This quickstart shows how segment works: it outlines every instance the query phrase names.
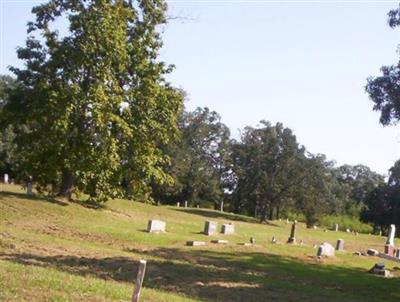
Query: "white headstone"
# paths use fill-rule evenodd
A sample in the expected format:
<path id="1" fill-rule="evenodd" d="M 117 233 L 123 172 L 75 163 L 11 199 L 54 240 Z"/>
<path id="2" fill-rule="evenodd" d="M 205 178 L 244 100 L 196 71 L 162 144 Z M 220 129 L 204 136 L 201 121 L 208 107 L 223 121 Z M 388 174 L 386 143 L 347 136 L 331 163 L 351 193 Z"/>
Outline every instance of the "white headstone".
<path id="1" fill-rule="evenodd" d="M 393 246 L 394 246 L 394 240 L 396 228 L 394 224 L 391 224 L 389 228 L 389 232 L 386 244 Z"/>
<path id="2" fill-rule="evenodd" d="M 204 246 L 206 243 L 203 241 L 188 241 L 187 240 L 186 245 L 191 246 Z"/>
<path id="3" fill-rule="evenodd" d="M 188 206 L 188 201 L 186 199 L 184 202 L 184 207 L 187 208 Z"/>
<path id="4" fill-rule="evenodd" d="M 337 232 L 339 229 L 339 225 L 337 224 L 334 225 L 334 230 Z"/>
<path id="5" fill-rule="evenodd" d="M 231 223 L 227 224 L 223 224 L 221 228 L 221 233 L 226 235 L 230 235 L 235 233 L 234 227 L 235 226 Z"/>
<path id="6" fill-rule="evenodd" d="M 207 235 L 213 235 L 217 233 L 217 229 L 218 223 L 214 221 L 207 221 L 205 222 L 204 233 Z"/>
<path id="7" fill-rule="evenodd" d="M 335 251 L 334 247 L 330 244 L 325 242 L 326 243 L 321 244 L 318 249 L 317 256 L 324 256 L 328 257 L 335 256 Z"/>
<path id="8" fill-rule="evenodd" d="M 4 174 L 4 183 L 7 184 L 9 183 L 9 175 L 8 174 Z"/>
<path id="9" fill-rule="evenodd" d="M 165 232 L 166 230 L 166 224 L 164 221 L 158 220 L 149 220 L 148 223 L 147 231 L 151 233 Z"/>

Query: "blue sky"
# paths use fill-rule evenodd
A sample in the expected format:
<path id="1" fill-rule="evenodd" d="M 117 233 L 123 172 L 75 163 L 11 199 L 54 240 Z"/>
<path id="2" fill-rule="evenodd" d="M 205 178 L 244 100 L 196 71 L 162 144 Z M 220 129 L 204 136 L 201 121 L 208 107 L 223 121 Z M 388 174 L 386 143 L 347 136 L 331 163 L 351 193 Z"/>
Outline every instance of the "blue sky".
<path id="1" fill-rule="evenodd" d="M 176 68 L 170 79 L 173 84 L 186 90 L 189 95 L 188 108 L 193 109 L 199 106 L 206 106 L 217 111 L 231 130 L 234 137 L 238 137 L 240 129 L 247 125 L 256 126 L 261 119 L 282 123 L 293 130 L 301 144 L 314 153 L 323 153 L 340 164 L 364 164 L 381 173 L 385 173 L 400 156 L 400 135 L 399 126 L 383 127 L 378 123 L 379 114 L 372 112 L 372 103 L 364 91 L 367 76 L 378 75 L 381 66 L 397 63 L 399 56 L 397 48 L 400 43 L 400 29 L 394 30 L 387 26 L 387 12 L 400 4 L 393 1 L 190 1 L 169 1 L 169 14 L 179 19 L 172 19 L 164 32 L 164 47 L 161 54 L 163 60 L 175 64 Z M 15 53 L 16 46 L 24 44 L 27 21 L 32 20 L 31 7 L 41 1 L 0 0 L 2 9 L 1 17 L 1 73 L 7 73 L 7 65 L 19 66 Z"/>

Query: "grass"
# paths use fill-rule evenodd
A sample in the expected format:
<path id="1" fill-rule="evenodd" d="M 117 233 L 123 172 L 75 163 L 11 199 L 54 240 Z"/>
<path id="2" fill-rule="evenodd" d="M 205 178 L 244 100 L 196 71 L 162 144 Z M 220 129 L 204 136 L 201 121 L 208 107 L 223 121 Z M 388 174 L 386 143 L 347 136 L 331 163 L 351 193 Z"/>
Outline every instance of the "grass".
<path id="1" fill-rule="evenodd" d="M 400 301 L 400 285 L 398 277 L 387 279 L 368 274 L 367 270 L 375 264 L 384 260 L 374 257 L 363 257 L 352 255 L 355 250 L 365 250 L 370 247 L 382 250 L 386 238 L 365 234 L 355 235 L 343 232 L 325 232 L 321 229 L 310 230 L 300 223 L 297 233 L 297 240 L 303 240 L 303 245 L 289 245 L 285 243 L 290 232 L 290 226 L 283 221 L 275 221 L 267 225 L 261 225 L 248 217 L 208 210 L 149 205 L 125 200 L 110 201 L 104 208 L 98 209 L 87 208 L 80 204 L 26 196 L 16 185 L 0 185 L 0 301 L 130 301 L 139 259 L 148 260 L 141 301 L 212 301 Z M 325 241 L 334 244 L 339 237 L 345 240 L 346 252 L 337 252 L 336 258 L 316 259 L 314 245 Z M 204 236 L 201 232 L 207 219 L 215 220 L 221 223 L 233 221 L 236 229 L 236 235 Z M 150 234 L 145 231 L 148 219 L 160 219 L 167 222 L 167 234 Z M 187 247 L 183 244 L 188 240 L 205 240 L 208 245 L 201 247 Z M 217 238 L 230 240 L 226 246 L 211 244 L 209 240 Z M 248 247 L 237 244 L 248 241 L 250 237 L 256 237 L 256 246 Z M 276 237 L 281 244 L 271 244 L 272 235 Z M 386 266 L 393 268 L 397 263 L 386 262 Z"/>

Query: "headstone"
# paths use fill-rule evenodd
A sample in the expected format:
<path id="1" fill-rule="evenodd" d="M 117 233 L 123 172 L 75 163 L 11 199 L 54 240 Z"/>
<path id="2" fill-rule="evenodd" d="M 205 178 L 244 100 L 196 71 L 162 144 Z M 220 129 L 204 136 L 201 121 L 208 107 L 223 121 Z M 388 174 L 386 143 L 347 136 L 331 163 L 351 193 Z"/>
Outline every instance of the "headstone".
<path id="1" fill-rule="evenodd" d="M 248 242 L 244 243 L 239 243 L 239 245 L 248 246 L 253 246 L 253 244 L 251 243 L 246 243 Z"/>
<path id="2" fill-rule="evenodd" d="M 378 234 L 380 236 L 382 236 L 382 231 L 380 230 Z"/>
<path id="3" fill-rule="evenodd" d="M 352 232 L 351 231 L 351 230 L 347 228 L 346 231 L 348 233 Z"/>
<path id="4" fill-rule="evenodd" d="M 200 205 L 198 203 L 196 207 L 197 207 L 198 210 L 200 207 Z"/>
<path id="5" fill-rule="evenodd" d="M 228 242 L 228 240 L 224 240 L 218 239 L 217 240 L 213 240 L 210 242 L 217 244 L 227 244 Z"/>
<path id="6" fill-rule="evenodd" d="M 254 237 L 250 237 L 250 241 L 249 239 L 250 243 L 251 244 L 255 244 L 256 242 L 255 238 Z"/>
<path id="7" fill-rule="evenodd" d="M 204 234 L 209 235 L 213 235 L 217 233 L 217 229 L 218 223 L 214 221 L 206 221 L 205 224 L 204 230 Z"/>
<path id="8" fill-rule="evenodd" d="M 314 230 L 318 228 L 315 224 L 313 227 Z"/>
<path id="9" fill-rule="evenodd" d="M 188 206 L 188 201 L 186 199 L 184 202 L 184 207 L 187 208 Z"/>
<path id="10" fill-rule="evenodd" d="M 304 243 L 302 239 L 299 241 L 300 246 L 301 245 L 305 244 Z"/>
<path id="11" fill-rule="evenodd" d="M 221 201 L 220 206 L 220 211 L 223 212 L 224 210 L 224 203 L 225 202 Z"/>
<path id="12" fill-rule="evenodd" d="M 395 257 L 400 259 L 400 249 L 397 249 L 396 252 L 395 256 L 397 256 Z"/>
<path id="13" fill-rule="evenodd" d="M 384 263 L 377 263 L 368 271 L 373 274 L 381 275 L 387 278 L 387 277 L 391 277 L 391 272 L 389 270 L 385 269 L 385 267 Z"/>
<path id="14" fill-rule="evenodd" d="M 345 250 L 344 249 L 344 245 L 345 241 L 342 239 L 338 239 L 336 245 L 336 250 L 341 251 Z"/>
<path id="15" fill-rule="evenodd" d="M 203 241 L 187 241 L 186 244 L 188 246 L 204 246 L 206 243 Z"/>
<path id="16" fill-rule="evenodd" d="M 334 231 L 338 232 L 339 228 L 339 226 L 340 225 L 336 224 L 334 226 Z"/>
<path id="17" fill-rule="evenodd" d="M 149 220 L 148 222 L 147 231 L 151 233 L 165 232 L 166 230 L 166 224 L 164 221 L 158 220 Z"/>
<path id="18" fill-rule="evenodd" d="M 27 195 L 29 195 L 29 196 L 33 194 L 32 189 L 32 182 L 29 181 L 27 184 Z"/>
<path id="19" fill-rule="evenodd" d="M 367 250 L 367 254 L 371 256 L 375 256 L 379 255 L 379 251 L 378 251 L 374 249 L 371 248 Z"/>
<path id="20" fill-rule="evenodd" d="M 334 247 L 330 244 L 325 242 L 326 243 L 321 244 L 318 249 L 317 254 L 317 256 L 324 256 L 328 257 L 335 256 L 335 251 Z"/>
<path id="21" fill-rule="evenodd" d="M 393 256 L 394 256 L 395 249 L 394 248 L 394 241 L 395 233 L 396 229 L 394 224 L 391 224 L 389 228 L 388 238 L 387 239 L 385 246 L 385 254 L 387 254 Z"/>
<path id="22" fill-rule="evenodd" d="M 223 224 L 221 228 L 221 233 L 226 235 L 230 235 L 235 233 L 234 227 L 235 226 L 231 223 L 227 224 Z"/>
<path id="23" fill-rule="evenodd" d="M 178 207 L 180 207 L 180 202 L 177 202 L 176 205 Z"/>
<path id="24" fill-rule="evenodd" d="M 287 243 L 294 244 L 296 243 L 296 232 L 297 224 L 295 221 L 292 225 L 290 237 L 288 239 Z"/>
<path id="25" fill-rule="evenodd" d="M 389 228 L 389 232 L 388 237 L 386 243 L 386 244 L 393 245 L 394 247 L 394 243 L 395 231 L 396 229 L 394 224 L 391 224 Z"/>
<path id="26" fill-rule="evenodd" d="M 136 279 L 135 286 L 132 297 L 131 302 L 139 302 L 143 281 L 145 273 L 146 265 L 146 261 L 144 260 L 140 260 L 138 271 Z"/>
<path id="27" fill-rule="evenodd" d="M 271 242 L 271 243 L 276 244 L 277 242 L 277 238 L 276 240 L 275 236 L 273 236 Z"/>
<path id="28" fill-rule="evenodd" d="M 4 183 L 7 184 L 9 183 L 9 175 L 8 174 L 4 174 Z"/>
<path id="29" fill-rule="evenodd" d="M 286 224 L 289 224 L 290 223 L 288 217 L 286 220 Z"/>

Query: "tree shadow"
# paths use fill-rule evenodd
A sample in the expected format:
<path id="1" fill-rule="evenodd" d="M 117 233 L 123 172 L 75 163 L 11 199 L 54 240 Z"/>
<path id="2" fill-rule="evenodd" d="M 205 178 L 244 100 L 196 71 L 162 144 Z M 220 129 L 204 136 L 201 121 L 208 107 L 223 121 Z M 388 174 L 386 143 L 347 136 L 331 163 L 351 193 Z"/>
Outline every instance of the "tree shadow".
<path id="1" fill-rule="evenodd" d="M 308 301 L 312 302 L 327 301 L 398 301 L 400 294 L 399 279 L 385 279 L 370 275 L 362 270 L 352 269 L 303 261 L 293 258 L 257 252 L 227 252 L 193 249 L 159 248 L 147 252 L 135 249 L 128 250 L 143 255 L 144 259 L 151 257 L 147 265 L 144 286 L 169 292 L 176 292 L 194 298 L 212 302 L 223 301 L 241 302 L 246 301 Z M 51 256 L 28 253 L 16 253 L 1 256 L 2 259 L 26 265 L 55 268 L 61 271 L 84 276 L 93 276 L 107 280 L 112 280 L 133 283 L 135 279 L 138 261 L 129 257 L 115 257 L 97 258 L 59 255 Z"/>
<path id="2" fill-rule="evenodd" d="M 12 197 L 20 199 L 31 200 L 37 202 L 47 202 L 55 204 L 62 206 L 67 206 L 70 204 L 69 203 L 51 196 L 33 195 L 27 195 L 26 193 L 22 193 L 5 191 L 1 191 L 0 194 L 0 198 L 4 197 L 5 198 L 9 197 L 8 198 Z"/>
<path id="3" fill-rule="evenodd" d="M 210 218 L 219 219 L 224 219 L 228 220 L 245 222 L 252 223 L 260 223 L 256 218 L 250 217 L 223 212 L 206 210 L 201 209 L 183 208 L 174 208 L 174 210 L 181 212 L 183 212 L 189 214 L 197 215 Z M 279 225 L 269 222 L 265 222 L 265 224 L 267 224 L 271 226 L 277 226 Z"/>

